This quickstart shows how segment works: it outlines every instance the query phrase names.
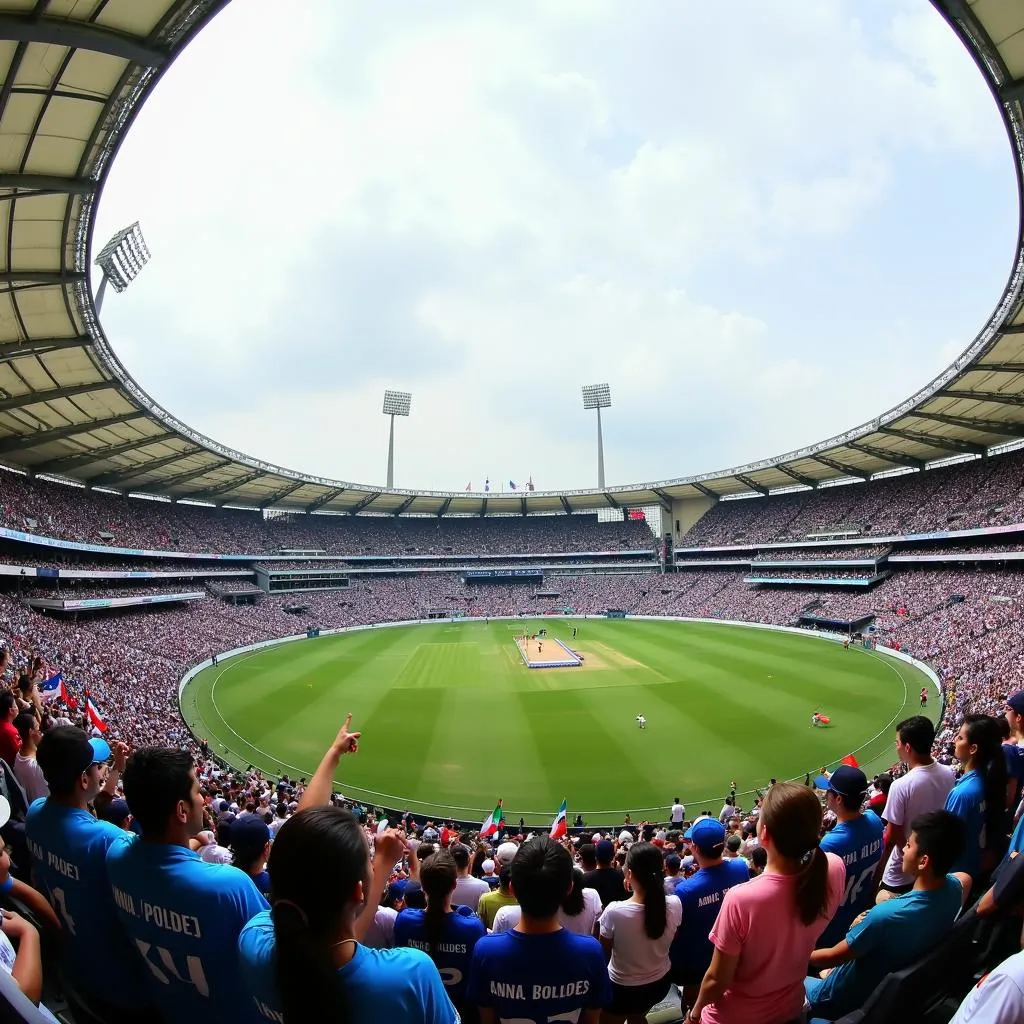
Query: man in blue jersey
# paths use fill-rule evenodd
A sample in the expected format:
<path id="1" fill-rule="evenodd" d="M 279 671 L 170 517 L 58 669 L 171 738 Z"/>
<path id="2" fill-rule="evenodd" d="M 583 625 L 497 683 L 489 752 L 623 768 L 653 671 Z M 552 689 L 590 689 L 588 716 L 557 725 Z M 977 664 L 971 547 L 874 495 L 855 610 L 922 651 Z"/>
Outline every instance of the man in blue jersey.
<path id="1" fill-rule="evenodd" d="M 36 757 L 51 794 L 33 802 L 28 811 L 25 829 L 35 879 L 58 914 L 64 933 L 63 963 L 74 991 L 70 993 L 98 1018 L 120 1024 L 152 1020 L 151 1001 L 144 980 L 144 968 L 121 929 L 106 880 L 106 856 L 109 848 L 129 843 L 128 834 L 109 822 L 97 820 L 87 808 L 104 787 L 111 750 L 103 738 L 89 739 L 83 730 L 72 727 L 54 727 L 42 735 Z M 115 769 L 123 768 L 127 748 L 117 743 Z"/>
<path id="2" fill-rule="evenodd" d="M 823 979 L 805 978 L 805 988 L 812 1018 L 836 1020 L 862 1005 L 887 974 L 909 966 L 935 947 L 952 928 L 971 887 L 970 875 L 949 872 L 965 844 L 966 826 L 957 816 L 943 809 L 922 814 L 911 822 L 909 837 L 903 851 L 902 870 L 914 879 L 911 891 L 878 904 L 857 919 L 845 937 L 833 947 L 812 952 L 811 967 L 824 973 Z"/>
<path id="3" fill-rule="evenodd" d="M 610 1000 L 610 989 L 603 951 L 595 937 L 577 935 L 560 927 L 557 916 L 560 905 L 572 886 L 572 856 L 559 844 L 545 835 L 524 842 L 511 863 L 511 883 L 521 907 L 521 919 L 513 930 L 481 938 L 475 946 L 466 1001 L 480 1007 L 481 1024 L 493 1024 L 500 1020 L 515 1020 L 527 1024 L 540 1024 L 553 1020 L 572 1020 L 584 1024 L 598 1024 L 602 1007 Z"/>
<path id="4" fill-rule="evenodd" d="M 817 776 L 815 787 L 826 791 L 827 808 L 837 819 L 837 825 L 825 835 L 820 843 L 821 850 L 839 855 L 846 866 L 846 886 L 844 898 L 832 920 L 817 942 L 819 948 L 832 947 L 845 936 L 854 919 L 872 904 L 874 893 L 873 881 L 882 853 L 884 825 L 878 815 L 862 813 L 861 809 L 868 789 L 867 777 L 860 769 L 849 765 L 841 765 L 829 776 Z"/>
<path id="5" fill-rule="evenodd" d="M 725 892 L 734 886 L 747 881 L 750 876 L 747 861 L 742 858 L 724 858 L 726 835 L 725 827 L 714 818 L 706 817 L 697 820 L 684 836 L 690 843 L 698 868 L 698 872 L 676 885 L 674 892 L 682 904 L 682 920 L 670 947 L 672 979 L 681 991 L 683 1008 L 694 1005 L 701 982 L 711 962 L 714 950 L 709 935 L 716 921 Z"/>
<path id="6" fill-rule="evenodd" d="M 246 872 L 230 865 L 208 864 L 189 848 L 189 840 L 202 829 L 204 804 L 190 754 L 178 749 L 151 747 L 138 750 L 129 758 L 123 779 L 124 792 L 133 816 L 142 830 L 141 840 L 113 846 L 107 854 L 107 875 L 122 925 L 143 959 L 151 995 L 167 1024 L 193 1024 L 198 1020 L 243 1022 L 261 1020 L 241 981 L 237 950 L 239 933 L 250 918 L 269 907 Z"/>

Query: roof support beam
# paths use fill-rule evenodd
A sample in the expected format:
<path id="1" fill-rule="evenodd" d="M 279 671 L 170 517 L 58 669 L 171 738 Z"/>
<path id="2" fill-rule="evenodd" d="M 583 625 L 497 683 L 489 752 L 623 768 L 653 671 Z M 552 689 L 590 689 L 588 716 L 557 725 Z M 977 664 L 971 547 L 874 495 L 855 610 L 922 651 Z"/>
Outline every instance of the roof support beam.
<path id="1" fill-rule="evenodd" d="M 665 510 L 671 511 L 672 505 L 672 498 L 664 490 L 657 488 L 652 488 L 652 492 L 659 498 L 660 502 Z"/>
<path id="2" fill-rule="evenodd" d="M 750 477 L 742 474 L 737 474 L 736 478 L 746 485 L 752 490 L 763 495 L 768 495 L 768 489 L 758 484 Z"/>
<path id="3" fill-rule="evenodd" d="M 69 271 L 64 272 L 48 270 L 23 270 L 13 271 L 9 270 L 0 272 L 0 285 L 60 285 L 80 283 L 85 281 L 85 272 Z M 0 39 L 4 38 L 0 34 Z"/>
<path id="4" fill-rule="evenodd" d="M 1024 333 L 1024 323 L 1017 323 L 1015 324 L 1009 324 L 1005 325 L 999 329 L 999 333 L 1006 334 L 1017 334 Z"/>
<path id="5" fill-rule="evenodd" d="M 449 497 L 443 501 L 436 514 L 438 518 L 442 518 L 447 512 L 453 499 Z"/>
<path id="6" fill-rule="evenodd" d="M 31 339 L 25 341 L 8 343 L 0 345 L 0 361 L 6 362 L 23 357 L 44 355 L 55 351 L 73 348 L 90 346 L 92 342 L 88 336 L 78 336 L 80 337 Z"/>
<path id="7" fill-rule="evenodd" d="M 485 517 L 487 514 L 489 500 L 487 497 L 483 497 L 481 508 L 479 514 L 480 517 Z"/>
<path id="8" fill-rule="evenodd" d="M 615 509 L 621 509 L 622 507 L 620 503 L 608 493 L 604 492 L 602 496 L 611 508 Z"/>
<path id="9" fill-rule="evenodd" d="M 68 399 L 81 395 L 114 389 L 118 387 L 117 381 L 109 380 L 103 380 L 93 383 L 31 392 L 21 395 L 7 397 L 0 399 L 0 412 L 12 410 L 62 399 Z"/>
<path id="10" fill-rule="evenodd" d="M 715 501 L 719 500 L 720 495 L 716 492 L 699 482 L 693 481 L 692 486 L 707 497 Z"/>
<path id="11" fill-rule="evenodd" d="M 416 495 L 414 495 L 409 497 L 398 506 L 392 514 L 396 517 L 400 516 L 405 510 L 409 508 L 416 499 Z"/>
<path id="12" fill-rule="evenodd" d="M 999 98 L 1004 103 L 1009 103 L 1019 101 L 1024 101 L 1024 79 L 1017 79 L 1002 86 L 999 90 Z"/>
<path id="13" fill-rule="evenodd" d="M 73 424 L 17 436 L 0 439 L 0 453 L 23 450 L 69 437 L 77 436 L 134 420 L 148 417 L 146 412 L 136 411 L 126 415 Z M 76 458 L 83 458 L 87 461 L 96 461 L 105 458 L 110 449 L 104 448 L 101 454 L 91 453 L 87 456 L 74 456 L 56 460 L 34 467 L 38 472 L 50 472 L 55 465 Z M 147 444 L 156 439 L 165 438 L 170 435 L 166 433 L 155 439 L 147 438 L 130 442 L 131 446 Z"/>
<path id="14" fill-rule="evenodd" d="M 299 481 L 277 492 L 266 499 L 263 504 L 263 508 L 271 507 L 297 491 L 306 485 L 307 481 Z"/>
<path id="15" fill-rule="evenodd" d="M 983 371 L 993 372 L 1018 373 L 1024 373 L 1024 363 L 1020 362 L 996 362 L 994 363 L 982 363 L 976 364 L 970 367 L 968 372 Z"/>
<path id="16" fill-rule="evenodd" d="M 186 458 L 194 456 L 198 449 L 192 448 L 185 451 L 177 451 L 167 456 L 147 462 L 85 478 L 87 483 L 93 486 L 119 486 L 124 482 L 140 477 Z"/>
<path id="17" fill-rule="evenodd" d="M 1024 421 L 1009 420 L 1005 421 L 956 416 L 945 414 L 915 411 L 911 416 L 926 419 L 952 426 L 1009 437 L 1017 437 L 1024 436 Z"/>
<path id="18" fill-rule="evenodd" d="M 333 489 L 328 491 L 320 497 L 316 499 L 305 508 L 306 513 L 313 513 L 332 501 L 347 489 L 344 488 Z"/>
<path id="19" fill-rule="evenodd" d="M 256 470 L 237 478 L 224 482 L 213 487 L 204 489 L 178 497 L 204 501 L 232 491 L 265 475 L 266 471 Z"/>
<path id="20" fill-rule="evenodd" d="M 912 430 L 884 427 L 880 427 L 878 432 L 888 435 L 903 438 L 920 443 L 942 450 L 959 453 L 983 455 L 987 450 L 984 445 L 953 438 L 940 437 L 936 438 L 931 435 Z"/>
<path id="21" fill-rule="evenodd" d="M 228 458 L 222 458 L 211 464 L 198 469 L 188 471 L 163 480 L 154 481 L 153 485 L 162 489 L 184 483 L 203 476 L 218 469 L 230 464 L 232 460 Z M 187 497 L 183 495 L 178 497 Z"/>
<path id="22" fill-rule="evenodd" d="M 116 445 L 92 450 L 84 453 L 61 457 L 35 466 L 37 472 L 67 474 L 83 466 L 87 465 L 166 441 L 174 436 L 169 431 L 160 434 L 139 438 Z M 0 451 L 4 450 L 4 442 L 0 440 Z"/>
<path id="23" fill-rule="evenodd" d="M 98 186 L 97 182 L 88 178 L 38 174 L 0 173 L 0 189 L 8 188 L 18 190 L 18 196 L 0 196 L 0 200 L 26 197 L 34 192 L 46 195 L 57 194 L 65 194 L 85 196 L 94 194 Z"/>
<path id="24" fill-rule="evenodd" d="M 563 494 L 560 498 L 561 503 L 566 514 L 573 514 L 573 509 L 567 498 Z"/>
<path id="25" fill-rule="evenodd" d="M 936 397 L 947 397 L 952 399 L 965 400 L 1020 406 L 1024 406 L 1024 394 L 1020 394 L 967 390 L 960 391 L 948 389 L 942 389 L 936 392 Z"/>
<path id="26" fill-rule="evenodd" d="M 23 43 L 37 43 L 101 53 L 147 67 L 159 68 L 169 59 L 166 51 L 149 46 L 140 38 L 91 24 L 63 19 L 5 14 L 0 17 L 0 38 Z"/>
<path id="27" fill-rule="evenodd" d="M 847 442 L 846 446 L 895 465 L 900 465 L 920 470 L 925 468 L 925 462 L 919 459 L 890 452 L 886 450 L 858 442 Z"/>
<path id="28" fill-rule="evenodd" d="M 819 454 L 810 456 L 816 461 L 829 468 L 841 473 L 845 476 L 856 478 L 866 481 L 870 478 L 865 472 L 846 465 Z"/>
<path id="29" fill-rule="evenodd" d="M 380 492 L 371 492 L 363 498 L 354 506 L 350 509 L 348 511 L 350 515 L 355 515 L 374 502 L 380 496 Z"/>
<path id="30" fill-rule="evenodd" d="M 805 486 L 812 488 L 817 488 L 818 481 L 803 475 L 780 464 L 775 467 L 781 472 L 795 481 Z"/>

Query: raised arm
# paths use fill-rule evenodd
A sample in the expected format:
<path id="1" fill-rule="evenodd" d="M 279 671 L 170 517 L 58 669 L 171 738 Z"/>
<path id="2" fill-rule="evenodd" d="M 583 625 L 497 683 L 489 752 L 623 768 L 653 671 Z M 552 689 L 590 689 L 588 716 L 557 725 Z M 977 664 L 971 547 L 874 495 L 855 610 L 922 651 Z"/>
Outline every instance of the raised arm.
<path id="1" fill-rule="evenodd" d="M 334 777 L 342 754 L 357 752 L 361 732 L 349 732 L 353 715 L 349 713 L 335 739 L 326 752 L 303 795 L 299 803 L 299 811 L 329 803 L 333 787 Z"/>

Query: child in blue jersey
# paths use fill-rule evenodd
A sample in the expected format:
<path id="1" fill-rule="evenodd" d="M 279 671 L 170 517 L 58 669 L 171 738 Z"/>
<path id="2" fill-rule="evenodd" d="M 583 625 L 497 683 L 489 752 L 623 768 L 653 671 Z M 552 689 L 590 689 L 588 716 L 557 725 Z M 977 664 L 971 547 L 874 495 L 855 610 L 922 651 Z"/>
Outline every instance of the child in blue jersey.
<path id="1" fill-rule="evenodd" d="M 189 752 L 176 749 L 154 747 L 139 749 L 129 758 L 123 779 L 125 795 L 134 818 L 143 831 L 141 839 L 111 846 L 106 861 L 109 886 L 123 928 L 131 940 L 144 967 L 150 994 L 166 1024 L 193 1024 L 198 1020 L 227 1020 L 242 1023 L 259 1020 L 242 984 L 236 952 L 238 937 L 246 922 L 268 906 L 250 877 L 234 866 L 205 863 L 189 846 L 189 840 L 202 829 L 204 804 Z"/>
<path id="2" fill-rule="evenodd" d="M 521 917 L 514 930 L 482 938 L 475 946 L 466 1001 L 480 1007 L 481 1024 L 512 1020 L 528 1024 L 542 1024 L 554 1020 L 572 1020 L 582 1024 L 596 1024 L 611 994 L 603 949 L 595 938 L 577 935 L 561 927 L 557 917 L 560 904 L 572 886 L 572 859 L 567 850 L 545 835 L 524 842 L 511 863 L 512 888 L 520 903 Z"/>
<path id="3" fill-rule="evenodd" d="M 448 851 L 439 851 L 426 860 L 420 869 L 420 882 L 426 897 L 426 910 L 405 909 L 396 918 L 394 930 L 394 946 L 411 947 L 425 951 L 436 965 L 449 996 L 456 1008 L 463 1015 L 463 999 L 473 951 L 478 940 L 488 933 L 481 919 L 466 907 L 452 908 L 451 900 L 458 878 L 458 870 L 454 859 Z"/>
<path id="4" fill-rule="evenodd" d="M 965 824 L 953 814 L 942 809 L 918 816 L 910 824 L 910 835 L 903 852 L 903 871 L 916 879 L 910 892 L 879 903 L 856 920 L 845 938 L 832 948 L 816 949 L 811 955 L 811 966 L 816 970 L 832 968 L 823 979 L 806 978 L 805 989 L 813 1018 L 836 1020 L 862 1005 L 888 973 L 907 967 L 937 945 L 952 928 L 972 885 L 969 875 L 949 872 L 964 846 Z"/>
<path id="5" fill-rule="evenodd" d="M 429 956 L 417 949 L 372 949 L 358 942 L 357 916 L 373 911 L 364 907 L 377 878 L 388 875 L 405 848 L 400 837 L 389 830 L 376 838 L 373 872 L 365 833 L 349 811 L 329 805 L 302 808 L 281 828 L 272 847 L 268 864 L 274 908 L 252 919 L 239 936 L 237 953 L 250 1005 L 258 1010 L 263 1020 L 284 1024 L 307 1024 L 312 1021 L 399 1021 L 403 1024 L 458 1024 L 459 1017 Z"/>
<path id="6" fill-rule="evenodd" d="M 849 765 L 840 765 L 830 777 L 822 775 L 816 779 L 815 787 L 825 790 L 827 808 L 837 818 L 837 824 L 822 839 L 819 845 L 822 850 L 836 854 L 843 860 L 846 868 L 846 887 L 843 901 L 817 943 L 818 948 L 827 948 L 835 945 L 845 936 L 855 918 L 872 905 L 874 894 L 874 877 L 882 854 L 884 825 L 878 815 L 862 813 L 861 809 L 868 787 L 866 776 L 860 769 Z"/>
<path id="7" fill-rule="evenodd" d="M 967 873 L 976 881 L 995 867 L 1002 855 L 1006 844 L 1005 839 L 1007 784 L 1006 762 L 1002 750 L 1001 736 L 996 719 L 986 715 L 969 715 L 964 718 L 954 740 L 954 753 L 964 772 L 947 797 L 945 808 L 962 819 L 966 827 L 966 842 L 954 868 Z"/>
<path id="8" fill-rule="evenodd" d="M 145 984 L 145 969 L 119 925 L 116 909 L 106 879 L 106 857 L 109 849 L 127 844 L 130 838 L 122 829 L 94 817 L 88 808 L 107 783 L 106 761 L 112 756 L 111 748 L 102 738 L 89 739 L 84 731 L 70 726 L 52 728 L 42 736 L 36 758 L 51 794 L 33 802 L 27 813 L 25 829 L 35 879 L 58 915 L 64 936 L 63 964 L 74 990 L 71 998 L 81 1000 L 94 1015 L 113 1022 L 152 1021 L 151 999 Z M 114 771 L 119 772 L 124 765 L 127 748 L 117 743 Z"/>

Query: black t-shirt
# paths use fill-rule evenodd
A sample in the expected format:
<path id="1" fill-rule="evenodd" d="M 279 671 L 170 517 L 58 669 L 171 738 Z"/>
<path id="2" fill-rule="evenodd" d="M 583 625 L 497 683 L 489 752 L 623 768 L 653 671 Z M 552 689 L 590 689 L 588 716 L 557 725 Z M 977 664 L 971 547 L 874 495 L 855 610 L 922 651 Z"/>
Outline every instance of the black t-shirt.
<path id="1" fill-rule="evenodd" d="M 592 888 L 597 891 L 601 899 L 602 907 L 606 907 L 610 902 L 626 900 L 629 896 L 625 889 L 623 872 L 619 869 L 614 867 L 600 867 L 584 874 L 583 883 L 584 888 Z"/>

